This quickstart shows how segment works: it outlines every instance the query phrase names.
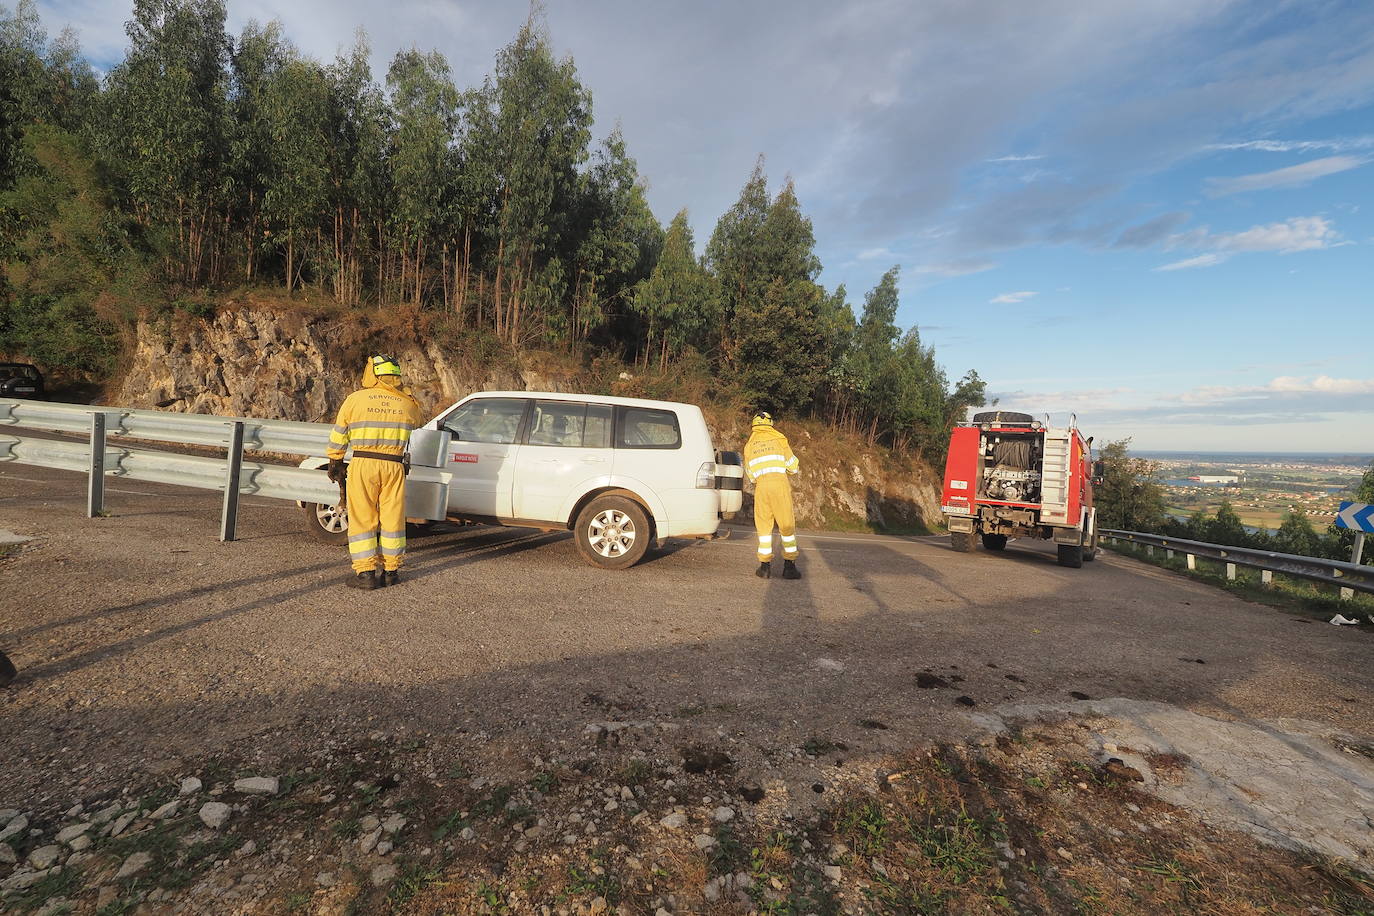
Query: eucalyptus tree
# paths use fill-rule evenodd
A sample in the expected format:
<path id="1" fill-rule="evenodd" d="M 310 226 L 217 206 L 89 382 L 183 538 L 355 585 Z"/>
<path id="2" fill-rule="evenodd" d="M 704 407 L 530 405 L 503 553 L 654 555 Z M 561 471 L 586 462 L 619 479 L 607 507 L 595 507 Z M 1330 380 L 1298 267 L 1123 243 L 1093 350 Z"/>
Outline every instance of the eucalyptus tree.
<path id="1" fill-rule="evenodd" d="M 649 276 L 660 256 L 665 236 L 646 201 L 645 188 L 634 160 L 628 156 L 621 133 L 617 127 L 597 150 L 591 168 L 581 176 L 581 189 L 575 204 L 569 244 L 563 247 L 572 257 L 573 284 L 567 310 L 551 318 L 550 331 L 570 336 L 575 350 L 596 330 L 609 327 L 628 316 L 637 286 Z"/>
<path id="2" fill-rule="evenodd" d="M 380 290 L 385 272 L 385 242 L 392 187 L 387 158 L 391 126 L 390 110 L 382 89 L 373 78 L 369 62 L 370 50 L 365 33 L 360 30 L 347 56 L 338 57 L 328 72 L 333 102 L 332 137 L 326 148 L 332 204 L 332 235 L 331 282 L 334 298 L 342 303 L 357 303 L 363 298 L 367 269 L 373 269 L 374 285 Z"/>
<path id="3" fill-rule="evenodd" d="M 803 411 L 816 399 L 830 365 L 830 343 L 823 318 L 826 292 L 815 282 L 820 269 L 811 222 L 802 214 L 793 183 L 789 178 L 768 207 L 761 220 L 736 252 L 736 263 L 742 265 L 741 281 L 725 281 L 729 293 L 740 289 L 744 293 L 735 301 L 729 346 L 726 351 L 733 371 L 750 397 L 780 409 Z M 762 169 L 756 169 L 755 176 L 762 180 Z"/>
<path id="4" fill-rule="evenodd" d="M 280 23 L 273 21 L 264 26 L 250 20 L 232 49 L 229 97 L 229 184 L 232 200 L 232 220 L 242 241 L 242 277 L 248 283 L 257 277 L 259 257 L 271 237 L 263 223 L 262 213 L 272 166 L 274 137 L 268 114 L 272 106 L 271 95 L 278 74 L 295 53 L 282 35 Z"/>
<path id="5" fill-rule="evenodd" d="M 760 299 L 768 285 L 760 264 L 761 256 L 757 240 L 769 212 L 769 200 L 763 158 L 759 157 L 735 204 L 719 219 L 706 248 L 706 263 L 719 283 L 721 295 L 716 327 L 710 330 L 718 362 L 722 368 L 734 368 L 737 364 L 736 343 L 730 330 L 743 303 Z"/>
<path id="6" fill-rule="evenodd" d="M 222 0 L 135 0 L 133 17 L 125 26 L 131 44 L 125 59 L 108 74 L 104 113 L 97 127 L 105 156 L 120 176 L 123 201 L 143 226 L 165 229 L 168 254 L 163 267 L 169 278 L 194 285 L 215 279 L 220 265 L 218 245 L 226 190 L 229 130 L 226 116 L 229 42 L 224 30 L 225 10 Z"/>
<path id="7" fill-rule="evenodd" d="M 494 271 L 492 297 L 495 331 L 510 344 L 541 332 L 564 296 L 567 286 L 565 247 L 581 185 L 578 169 L 587 158 L 592 116 L 590 93 L 580 84 L 572 59 L 554 60 L 548 37 L 532 16 L 520 29 L 515 39 L 498 53 L 495 74 L 473 98 L 469 150 L 463 161 L 487 178 L 493 216 L 493 250 L 488 252 Z"/>
<path id="8" fill-rule="evenodd" d="M 402 245 L 398 292 L 418 306 L 423 301 L 427 276 L 426 258 L 442 235 L 444 207 L 454 190 L 454 163 L 453 136 L 458 124 L 460 95 L 452 83 L 447 62 L 437 51 L 425 54 L 413 49 L 396 54 L 386 77 L 394 120 L 388 159 L 392 197 L 391 224 Z"/>
<path id="9" fill-rule="evenodd" d="M 332 139 L 331 97 L 330 86 L 323 69 L 318 63 L 293 55 L 271 77 L 262 116 L 272 140 L 264 180 L 263 213 L 269 225 L 273 246 L 284 253 L 284 279 L 288 294 L 296 288 L 310 254 L 318 261 L 324 254 L 322 227 L 330 208 L 328 147 Z"/>
<path id="10" fill-rule="evenodd" d="M 661 254 L 648 279 L 639 285 L 632 301 L 632 308 L 639 318 L 643 337 L 640 352 L 645 365 L 656 359 L 660 369 L 666 368 L 671 354 L 692 347 L 702 349 L 719 307 L 718 285 L 697 257 L 688 213 L 685 209 L 678 212 L 671 222 L 664 238 Z"/>

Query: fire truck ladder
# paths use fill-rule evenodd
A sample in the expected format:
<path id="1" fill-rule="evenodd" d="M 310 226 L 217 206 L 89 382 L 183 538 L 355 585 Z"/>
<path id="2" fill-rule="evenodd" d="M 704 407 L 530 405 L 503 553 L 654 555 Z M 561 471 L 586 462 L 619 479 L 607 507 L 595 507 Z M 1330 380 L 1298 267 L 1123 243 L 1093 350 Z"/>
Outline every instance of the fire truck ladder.
<path id="1" fill-rule="evenodd" d="M 1048 522 L 1067 521 L 1070 473 L 1071 431 L 1046 430 L 1043 442 L 1041 491 L 1042 509 L 1042 519 Z"/>

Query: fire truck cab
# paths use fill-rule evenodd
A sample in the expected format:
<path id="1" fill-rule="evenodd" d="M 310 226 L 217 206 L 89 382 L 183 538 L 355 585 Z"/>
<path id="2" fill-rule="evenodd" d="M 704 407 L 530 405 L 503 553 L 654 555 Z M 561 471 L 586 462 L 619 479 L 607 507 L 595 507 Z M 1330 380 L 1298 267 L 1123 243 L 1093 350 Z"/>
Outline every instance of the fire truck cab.
<path id="1" fill-rule="evenodd" d="M 1010 537 L 1050 539 L 1056 544 L 1059 565 L 1076 568 L 1096 557 L 1098 543 L 1093 502 L 1093 484 L 1100 479 L 1100 464 L 1092 461 L 1091 437 L 1083 438 L 1073 419 L 1067 428 L 1054 428 L 1023 413 L 993 411 L 979 413 L 952 429 L 942 493 L 942 510 L 946 517 L 954 550 L 972 552 L 978 536 L 986 550 L 1001 551 Z"/>

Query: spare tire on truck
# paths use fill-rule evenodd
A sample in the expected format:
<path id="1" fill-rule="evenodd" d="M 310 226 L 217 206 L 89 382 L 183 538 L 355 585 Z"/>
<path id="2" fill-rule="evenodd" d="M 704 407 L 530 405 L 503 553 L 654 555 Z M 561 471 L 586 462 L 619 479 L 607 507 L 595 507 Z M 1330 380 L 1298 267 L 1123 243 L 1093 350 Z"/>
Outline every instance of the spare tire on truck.
<path id="1" fill-rule="evenodd" d="M 1019 412 L 1005 411 L 989 411 L 975 414 L 972 418 L 972 422 L 977 424 L 998 422 L 1003 423 L 1031 423 L 1034 419 L 1031 415 Z"/>

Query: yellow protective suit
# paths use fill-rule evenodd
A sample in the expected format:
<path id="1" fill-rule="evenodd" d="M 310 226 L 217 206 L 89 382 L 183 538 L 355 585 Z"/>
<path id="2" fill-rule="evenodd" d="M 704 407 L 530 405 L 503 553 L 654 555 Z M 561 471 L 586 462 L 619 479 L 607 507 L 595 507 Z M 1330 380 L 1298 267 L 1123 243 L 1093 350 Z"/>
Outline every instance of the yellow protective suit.
<path id="1" fill-rule="evenodd" d="M 397 570 L 401 566 L 406 546 L 405 533 L 404 467 L 400 462 L 357 456 L 358 451 L 400 456 L 405 453 L 412 430 L 422 422 L 419 404 L 409 390 L 401 385 L 399 376 L 375 376 L 370 360 L 362 375 L 362 388 L 349 395 L 339 409 L 326 456 L 342 460 L 350 446 L 355 452 L 348 469 L 346 489 L 348 522 L 348 545 L 353 571 L 360 573 L 376 570 L 379 552 L 384 570 Z"/>
<path id="2" fill-rule="evenodd" d="M 795 560 L 798 555 L 791 487 L 788 477 L 799 473 L 799 463 L 784 435 L 770 425 L 755 425 L 744 450 L 745 473 L 755 485 L 754 502 L 754 515 L 758 540 L 757 556 L 760 562 L 770 562 L 773 555 L 773 530 L 775 521 L 781 536 L 784 559 Z"/>

